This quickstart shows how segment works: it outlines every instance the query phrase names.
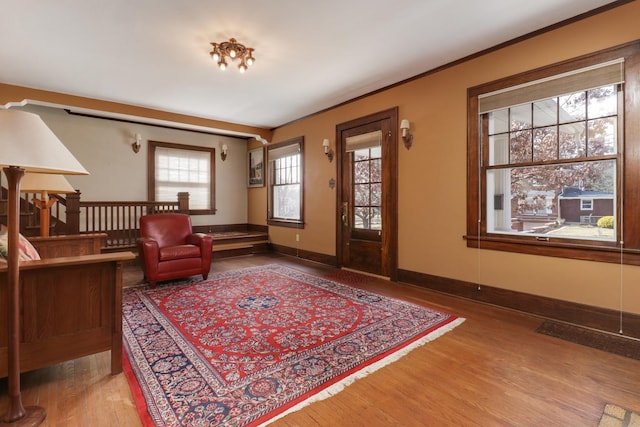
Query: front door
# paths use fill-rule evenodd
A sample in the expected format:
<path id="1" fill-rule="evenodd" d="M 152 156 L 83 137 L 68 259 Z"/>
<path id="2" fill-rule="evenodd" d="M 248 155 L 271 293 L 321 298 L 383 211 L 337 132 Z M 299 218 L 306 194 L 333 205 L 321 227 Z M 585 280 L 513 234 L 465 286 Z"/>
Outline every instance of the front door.
<path id="1" fill-rule="evenodd" d="M 336 139 L 339 143 L 339 162 L 338 227 L 337 252 L 340 266 L 388 277 L 395 281 L 397 273 L 397 147 L 397 110 L 396 108 L 338 125 Z"/>

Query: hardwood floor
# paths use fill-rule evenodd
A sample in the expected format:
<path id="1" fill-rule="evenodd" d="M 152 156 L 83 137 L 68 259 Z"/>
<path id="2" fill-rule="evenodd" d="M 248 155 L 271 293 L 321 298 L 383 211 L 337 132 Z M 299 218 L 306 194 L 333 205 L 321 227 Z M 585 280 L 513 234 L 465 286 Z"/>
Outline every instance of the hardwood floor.
<path id="1" fill-rule="evenodd" d="M 453 313 L 467 319 L 464 323 L 445 335 L 413 351 L 398 361 L 354 383 L 335 396 L 313 404 L 273 422 L 274 427 L 316 426 L 597 426 L 605 404 L 612 403 L 640 412 L 640 361 L 567 342 L 535 332 L 542 319 L 425 290 L 418 287 L 373 279 L 365 284 L 368 289 Z M 43 426 L 86 427 L 139 426 L 140 422 L 124 375 L 109 376 L 109 352 L 82 358 L 25 374 L 21 377 L 24 405 L 40 404 L 49 412 Z M 276 255 L 255 255 L 214 260 L 213 272 L 271 263 L 283 263 L 312 273 L 332 271 L 331 267 Z M 6 414 L 8 403 L 6 378 L 0 381 L 0 414 Z M 136 267 L 125 271 L 125 284 L 137 285 L 143 276 Z"/>

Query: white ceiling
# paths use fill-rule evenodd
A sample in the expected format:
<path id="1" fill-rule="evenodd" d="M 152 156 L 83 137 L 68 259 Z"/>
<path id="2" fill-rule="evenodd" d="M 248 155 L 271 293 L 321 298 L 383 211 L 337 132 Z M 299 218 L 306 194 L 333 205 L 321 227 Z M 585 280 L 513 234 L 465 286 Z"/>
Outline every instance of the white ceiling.
<path id="1" fill-rule="evenodd" d="M 58 0 L 0 0 L 0 82 L 118 102 L 229 122 L 272 128 L 414 76 L 477 52 L 612 2 L 606 0 L 252 0 Z M 226 41 L 231 36 L 255 50 L 256 63 L 243 75 L 233 65 L 222 73 L 210 58 L 211 41 Z"/>

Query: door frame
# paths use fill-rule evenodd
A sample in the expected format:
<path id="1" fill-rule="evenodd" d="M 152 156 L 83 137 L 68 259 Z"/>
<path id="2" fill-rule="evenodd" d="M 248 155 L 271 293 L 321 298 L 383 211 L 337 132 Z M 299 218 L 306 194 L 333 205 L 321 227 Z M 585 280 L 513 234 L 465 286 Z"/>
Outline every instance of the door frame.
<path id="1" fill-rule="evenodd" d="M 336 260 L 338 268 L 343 266 L 343 243 L 344 236 L 341 217 L 342 211 L 343 159 L 345 155 L 342 133 L 352 128 L 363 126 L 370 123 L 389 119 L 390 127 L 389 135 L 383 135 L 383 182 L 386 188 L 382 204 L 386 206 L 383 216 L 382 242 L 383 246 L 383 259 L 388 261 L 387 269 L 391 281 L 397 281 L 398 271 L 398 106 L 392 108 L 355 119 L 336 125 L 336 153 L 337 169 L 335 222 L 336 226 Z M 386 148 L 384 142 L 388 140 Z"/>

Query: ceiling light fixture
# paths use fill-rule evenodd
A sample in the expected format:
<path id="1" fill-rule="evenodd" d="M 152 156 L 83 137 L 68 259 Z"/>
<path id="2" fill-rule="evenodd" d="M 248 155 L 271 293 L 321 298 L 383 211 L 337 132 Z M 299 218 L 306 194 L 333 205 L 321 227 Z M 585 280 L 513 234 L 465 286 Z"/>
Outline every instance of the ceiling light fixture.
<path id="1" fill-rule="evenodd" d="M 227 57 L 231 61 L 235 61 L 236 59 L 240 59 L 240 63 L 238 66 L 239 71 L 243 73 L 254 63 L 255 59 L 253 56 L 254 49 L 247 47 L 240 43 L 239 44 L 235 38 L 231 38 L 227 41 L 218 43 L 214 42 L 209 43 L 214 47 L 210 54 L 213 60 L 216 61 L 221 70 L 225 70 L 228 64 L 227 61 Z"/>

